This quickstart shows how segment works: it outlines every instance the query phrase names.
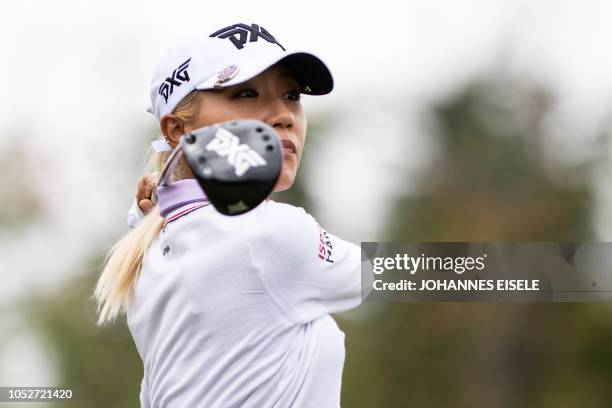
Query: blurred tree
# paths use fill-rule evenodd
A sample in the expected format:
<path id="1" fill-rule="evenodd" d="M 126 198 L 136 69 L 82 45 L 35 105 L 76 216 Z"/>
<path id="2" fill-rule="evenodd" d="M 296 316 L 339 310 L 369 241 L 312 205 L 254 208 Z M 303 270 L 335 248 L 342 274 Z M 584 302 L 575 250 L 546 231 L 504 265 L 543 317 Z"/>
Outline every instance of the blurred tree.
<path id="1" fill-rule="evenodd" d="M 473 83 L 457 96 L 441 103 L 432 110 L 433 136 L 440 142 L 441 150 L 421 188 L 422 194 L 416 197 L 399 196 L 392 217 L 394 221 L 389 235 L 395 239 L 427 241 L 445 241 L 530 240 L 539 241 L 579 240 L 591 238 L 592 189 L 587 179 L 589 168 L 597 162 L 582 163 L 562 170 L 575 175 L 582 182 L 572 185 L 556 182 L 543 167 L 545 149 L 555 149 L 544 142 L 546 130 L 542 123 L 548 118 L 554 100 L 550 92 L 541 87 L 500 79 Z M 501 87 L 508 87 L 504 93 Z"/>
<path id="2" fill-rule="evenodd" d="M 343 391 L 343 404 L 348 407 L 607 407 L 612 399 L 612 392 L 607 385 L 612 381 L 612 352 L 604 344 L 612 335 L 612 327 L 592 318 L 593 314 L 611 314 L 604 306 L 580 304 L 521 304 L 405 303 L 364 305 L 371 317 L 361 322 L 341 321 L 341 327 L 347 332 L 347 355 Z M 439 143 L 439 152 L 417 194 L 402 195 L 400 186 L 385 237 L 389 241 L 491 241 L 586 240 L 591 238 L 592 187 L 588 178 L 590 168 L 598 163 L 599 157 L 590 157 L 571 167 L 560 165 L 556 169 L 572 176 L 571 185 L 542 166 L 544 153 L 555 146 L 546 145 L 544 122 L 555 100 L 545 88 L 503 77 L 474 82 L 431 109 L 431 134 Z"/>

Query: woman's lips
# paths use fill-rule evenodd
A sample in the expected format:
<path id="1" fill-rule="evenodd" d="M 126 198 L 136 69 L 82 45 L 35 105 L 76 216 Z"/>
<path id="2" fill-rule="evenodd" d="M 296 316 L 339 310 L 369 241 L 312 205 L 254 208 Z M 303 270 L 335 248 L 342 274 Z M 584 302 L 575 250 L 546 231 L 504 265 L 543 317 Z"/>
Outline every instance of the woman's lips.
<path id="1" fill-rule="evenodd" d="M 291 140 L 285 139 L 283 140 L 282 141 L 282 145 L 284 150 L 294 154 L 297 154 L 297 149 L 295 145 Z"/>

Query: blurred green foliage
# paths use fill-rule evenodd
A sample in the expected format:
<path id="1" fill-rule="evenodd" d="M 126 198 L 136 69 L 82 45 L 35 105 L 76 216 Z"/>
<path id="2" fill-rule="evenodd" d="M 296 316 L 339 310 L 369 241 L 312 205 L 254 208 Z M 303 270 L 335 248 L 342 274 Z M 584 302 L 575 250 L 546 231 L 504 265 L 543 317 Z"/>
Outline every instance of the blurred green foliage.
<path id="1" fill-rule="evenodd" d="M 490 241 L 494 240 L 539 241 L 586 240 L 592 238 L 591 223 L 593 191 L 588 179 L 589 169 L 597 164 L 598 157 L 593 157 L 590 162 L 564 166 L 555 170 L 580 181 L 572 184 L 560 182 L 543 168 L 546 150 L 554 150 L 555 146 L 544 144 L 546 129 L 543 124 L 548 117 L 554 98 L 544 89 L 534 86 L 512 84 L 510 80 L 494 79 L 472 83 L 451 99 L 443 101 L 432 109 L 433 130 L 430 135 L 439 142 L 441 151 L 429 170 L 416 198 L 403 196 L 400 188 L 395 203 L 388 238 L 393 240 L 438 241 Z M 500 95 L 498 100 L 491 95 Z"/>
<path id="2" fill-rule="evenodd" d="M 347 356 L 343 387 L 343 404 L 349 407 L 607 407 L 612 399 L 612 350 L 608 345 L 612 337 L 612 314 L 609 306 L 600 304 L 506 304 L 436 303 L 370 304 L 366 302 L 360 311 L 365 317 L 357 321 L 342 319 L 341 326 L 347 335 Z M 431 109 L 432 135 L 439 143 L 439 155 L 426 172 L 427 176 L 417 194 L 405 195 L 399 189 L 386 239 L 390 241 L 533 241 L 592 240 L 591 220 L 594 191 L 588 178 L 590 168 L 598 165 L 599 155 L 571 167 L 565 166 L 556 170 L 574 175 L 572 184 L 560 182 L 542 167 L 544 149 L 554 149 L 543 144 L 544 123 L 555 99 L 546 90 L 527 84 L 509 88 L 508 81 L 494 79 L 470 84 L 450 99 L 443 101 Z M 512 103 L 494 95 L 505 95 Z"/>

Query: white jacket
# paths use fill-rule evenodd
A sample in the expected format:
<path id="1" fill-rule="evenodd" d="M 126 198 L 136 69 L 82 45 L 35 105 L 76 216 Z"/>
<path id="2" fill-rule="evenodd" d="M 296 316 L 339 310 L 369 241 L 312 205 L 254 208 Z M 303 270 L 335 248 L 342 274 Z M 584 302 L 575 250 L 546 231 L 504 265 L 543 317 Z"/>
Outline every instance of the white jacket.
<path id="1" fill-rule="evenodd" d="M 293 407 L 322 408 L 339 406 L 342 371 L 344 362 L 344 334 L 329 314 L 352 309 L 361 302 L 361 257 L 359 247 L 328 233 L 304 209 L 267 200 L 249 213 L 232 217 L 222 215 L 204 201 L 188 200 L 190 204 L 176 205 L 164 214 L 168 223 L 146 253 L 127 314 L 128 325 L 145 367 L 140 397 L 142 407 L 169 408 Z M 196 180 L 182 180 L 183 187 Z M 165 203 L 160 195 L 160 208 Z"/>

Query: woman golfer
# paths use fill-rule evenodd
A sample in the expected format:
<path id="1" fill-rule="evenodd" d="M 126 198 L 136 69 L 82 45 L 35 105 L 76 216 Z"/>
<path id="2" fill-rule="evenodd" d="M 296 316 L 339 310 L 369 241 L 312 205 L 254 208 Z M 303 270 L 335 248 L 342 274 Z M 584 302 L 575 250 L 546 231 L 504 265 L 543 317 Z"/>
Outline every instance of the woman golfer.
<path id="1" fill-rule="evenodd" d="M 220 214 L 209 203 L 186 163 L 182 161 L 173 172 L 172 184 L 157 189 L 158 202 L 134 228 L 112 247 L 95 290 L 100 324 L 113 320 L 123 311 L 144 366 L 140 397 L 142 407 L 169 408 L 291 407 L 320 408 L 339 406 L 344 353 L 344 335 L 329 314 L 352 309 L 361 302 L 360 248 L 325 231 L 313 217 L 300 208 L 267 200 L 246 214 L 231 217 Z M 284 147 L 281 174 L 274 191 L 287 190 L 294 182 L 305 143 L 306 118 L 300 102 L 300 94 L 321 95 L 331 92 L 334 83 L 326 65 L 311 53 L 291 52 L 263 27 L 253 24 L 237 24 L 204 32 L 202 36 L 177 44 L 160 62 L 151 81 L 151 106 L 164 137 L 150 161 L 152 171 L 158 171 L 181 136 L 193 130 L 227 120 L 256 119 L 274 127 Z M 146 185 L 141 182 L 140 195 Z"/>

